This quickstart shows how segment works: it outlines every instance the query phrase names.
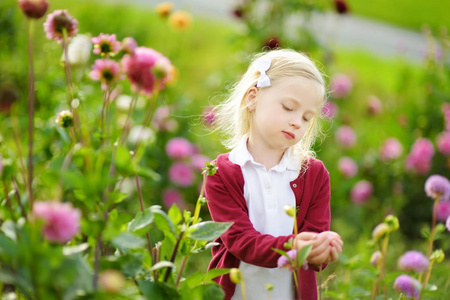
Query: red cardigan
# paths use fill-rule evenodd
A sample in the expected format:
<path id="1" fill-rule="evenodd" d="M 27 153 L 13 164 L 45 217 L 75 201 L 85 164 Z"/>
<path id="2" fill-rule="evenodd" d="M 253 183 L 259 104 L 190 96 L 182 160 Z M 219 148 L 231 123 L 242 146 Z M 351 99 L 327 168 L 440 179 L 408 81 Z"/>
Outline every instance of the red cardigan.
<path id="1" fill-rule="evenodd" d="M 212 259 L 208 269 L 221 268 L 238 268 L 241 261 L 261 267 L 272 268 L 277 267 L 277 261 L 280 255 L 270 248 L 274 248 L 286 250 L 283 245 L 296 235 L 274 237 L 267 234 L 262 234 L 255 230 L 248 216 L 248 210 L 244 196 L 244 180 L 240 166 L 231 162 L 227 153 L 219 155 L 216 161 L 218 168 L 217 174 L 208 177 L 206 185 L 206 196 L 210 213 L 215 222 L 234 222 L 231 228 L 215 241 L 221 244 L 212 248 Z M 330 224 L 330 193 L 329 174 L 321 161 L 310 157 L 308 164 L 308 168 L 306 172 L 290 183 L 295 195 L 298 210 L 297 221 L 299 232 L 303 231 L 320 232 L 329 230 Z M 310 266 L 309 270 L 301 269 L 299 279 L 302 300 L 316 300 L 317 298 L 316 266 Z M 213 279 L 222 287 L 226 294 L 225 300 L 231 299 L 235 290 L 235 285 L 231 281 L 228 274 Z"/>

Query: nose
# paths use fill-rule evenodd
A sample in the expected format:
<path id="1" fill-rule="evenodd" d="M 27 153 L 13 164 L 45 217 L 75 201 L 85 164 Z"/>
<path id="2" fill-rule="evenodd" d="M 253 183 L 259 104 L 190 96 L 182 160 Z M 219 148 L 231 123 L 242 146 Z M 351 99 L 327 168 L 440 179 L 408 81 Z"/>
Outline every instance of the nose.
<path id="1" fill-rule="evenodd" d="M 290 122 L 290 126 L 291 126 L 295 129 L 299 129 L 300 127 L 300 119 L 294 118 L 296 119 L 292 119 Z"/>

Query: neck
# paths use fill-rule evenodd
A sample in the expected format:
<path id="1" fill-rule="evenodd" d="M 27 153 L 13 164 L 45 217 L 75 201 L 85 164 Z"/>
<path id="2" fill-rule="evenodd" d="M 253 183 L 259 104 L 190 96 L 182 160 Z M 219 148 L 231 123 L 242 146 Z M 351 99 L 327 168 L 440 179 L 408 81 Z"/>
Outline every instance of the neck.
<path id="1" fill-rule="evenodd" d="M 269 170 L 280 162 L 283 155 L 285 151 L 276 149 L 267 149 L 258 145 L 250 138 L 248 139 L 247 146 L 248 150 L 252 156 L 255 161 L 265 166 L 266 170 Z"/>

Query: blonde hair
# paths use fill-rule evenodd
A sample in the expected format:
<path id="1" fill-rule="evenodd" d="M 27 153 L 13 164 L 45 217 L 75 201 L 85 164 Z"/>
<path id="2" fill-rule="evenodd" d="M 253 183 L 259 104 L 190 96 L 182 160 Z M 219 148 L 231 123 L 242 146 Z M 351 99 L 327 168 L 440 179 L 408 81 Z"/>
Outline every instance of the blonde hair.
<path id="1" fill-rule="evenodd" d="M 321 95 L 319 111 L 314 116 L 309 123 L 309 127 L 301 141 L 288 149 L 290 154 L 300 156 L 300 164 L 304 165 L 308 156 L 315 156 L 312 147 L 320 130 L 318 124 L 317 116 L 321 117 L 321 109 L 325 102 L 326 94 L 325 82 L 321 73 L 312 61 L 305 55 L 296 51 L 288 49 L 279 49 L 254 55 L 250 65 L 247 71 L 237 83 L 231 87 L 228 98 L 222 103 L 215 107 L 215 125 L 217 130 L 224 134 L 223 145 L 230 149 L 235 147 L 245 134 L 249 133 L 251 126 L 251 114 L 248 109 L 245 101 L 245 97 L 249 89 L 255 86 L 260 75 L 259 71 L 255 69 L 255 61 L 262 57 L 272 60 L 269 70 L 265 73 L 269 76 L 272 85 L 283 78 L 301 76 L 312 80 L 317 83 Z"/>

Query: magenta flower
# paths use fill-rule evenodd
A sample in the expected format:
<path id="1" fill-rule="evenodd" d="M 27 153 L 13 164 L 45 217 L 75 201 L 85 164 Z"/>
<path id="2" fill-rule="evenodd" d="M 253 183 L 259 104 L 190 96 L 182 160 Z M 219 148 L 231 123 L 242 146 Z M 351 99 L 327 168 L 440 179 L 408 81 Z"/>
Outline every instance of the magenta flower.
<path id="1" fill-rule="evenodd" d="M 322 108 L 322 114 L 326 117 L 331 119 L 335 117 L 336 116 L 338 112 L 338 108 L 336 104 L 332 101 L 327 101 L 323 107 Z"/>
<path id="2" fill-rule="evenodd" d="M 78 29 L 77 24 L 78 26 L 78 21 L 68 14 L 67 10 L 56 10 L 48 15 L 46 20 L 43 26 L 46 33 L 46 38 L 56 40 L 59 42 L 63 39 L 64 35 L 64 29 L 67 33 L 68 40 L 69 39 L 77 34 Z"/>
<path id="3" fill-rule="evenodd" d="M 450 182 L 447 178 L 440 175 L 432 175 L 426 180 L 425 185 L 425 191 L 427 195 L 431 198 L 436 199 L 439 197 L 441 201 L 446 201 L 450 199 Z"/>
<path id="4" fill-rule="evenodd" d="M 450 131 L 446 132 L 443 132 L 437 136 L 436 141 L 437 147 L 439 152 L 445 155 L 450 155 Z"/>
<path id="5" fill-rule="evenodd" d="M 372 195 L 373 190 L 373 186 L 372 185 L 369 181 L 365 180 L 360 180 L 362 181 L 357 182 L 353 187 L 350 194 L 351 200 L 356 204 L 363 204 L 367 202 Z"/>
<path id="6" fill-rule="evenodd" d="M 79 232 L 81 213 L 79 209 L 73 208 L 70 203 L 64 203 L 56 201 L 49 201 L 43 202 L 37 201 L 33 207 L 33 216 L 44 220 L 43 234 L 49 241 L 63 244 L 69 241 Z"/>
<path id="7" fill-rule="evenodd" d="M 351 78 L 344 74 L 337 74 L 332 77 L 330 84 L 331 96 L 336 99 L 341 99 L 347 97 L 350 93 L 352 89 L 353 85 Z"/>
<path id="8" fill-rule="evenodd" d="M 19 7 L 28 18 L 38 19 L 44 16 L 47 11 L 49 4 L 47 0 L 19 0 L 18 3 Z"/>
<path id="9" fill-rule="evenodd" d="M 113 56 L 117 54 L 119 52 L 120 48 L 120 42 L 117 41 L 116 36 L 115 34 L 109 35 L 111 34 L 107 34 L 99 33 L 101 34 L 97 37 L 93 37 L 92 40 L 94 47 L 93 53 L 98 55 L 105 56 Z"/>
<path id="10" fill-rule="evenodd" d="M 191 156 L 191 163 L 194 169 L 201 171 L 204 166 L 205 168 L 205 163 L 209 161 L 209 158 L 203 155 L 197 154 L 195 154 Z"/>
<path id="11" fill-rule="evenodd" d="M 112 87 L 116 82 L 123 78 L 121 73 L 119 64 L 114 61 L 110 59 L 97 59 L 92 67 L 92 70 L 89 75 L 93 80 L 100 81 L 102 85 L 102 89 L 105 90 Z"/>
<path id="12" fill-rule="evenodd" d="M 437 220 L 443 222 L 445 222 L 450 215 L 450 201 L 440 201 L 438 206 L 437 215 Z"/>
<path id="13" fill-rule="evenodd" d="M 194 180 L 194 173 L 190 166 L 187 164 L 183 162 L 175 162 L 169 169 L 168 174 L 170 181 L 171 181 L 175 184 L 182 187 L 186 187 L 192 185 L 192 184 Z"/>
<path id="14" fill-rule="evenodd" d="M 184 201 L 183 196 L 181 192 L 177 190 L 172 188 L 168 188 L 163 191 L 163 203 L 166 208 L 170 208 L 173 204 L 176 204 L 179 208 L 183 208 L 186 207 L 186 203 Z"/>
<path id="15" fill-rule="evenodd" d="M 374 95 L 370 95 L 368 98 L 367 102 L 368 108 L 368 112 L 373 115 L 377 115 L 381 113 L 383 109 L 383 105 L 380 99 Z"/>
<path id="16" fill-rule="evenodd" d="M 126 37 L 122 40 L 121 47 L 121 51 L 123 51 L 125 53 L 130 54 L 132 55 L 137 47 L 137 43 L 135 39 L 131 37 Z"/>
<path id="17" fill-rule="evenodd" d="M 278 258 L 277 263 L 278 268 L 286 268 L 291 271 L 295 270 L 294 269 L 294 267 L 289 260 L 293 261 L 295 263 L 297 259 L 297 250 L 290 250 L 285 253 L 289 256 L 290 260 L 287 258 L 286 256 L 282 255 Z"/>
<path id="18" fill-rule="evenodd" d="M 431 160 L 434 155 L 434 147 L 432 143 L 428 139 L 424 138 L 419 138 L 413 145 L 411 151 L 408 155 L 405 162 L 405 166 L 407 170 L 410 170 L 420 175 L 424 175 L 430 171 L 431 165 Z"/>
<path id="19" fill-rule="evenodd" d="M 346 177 L 349 178 L 353 177 L 357 174 L 358 168 L 358 167 L 354 160 L 348 157 L 342 157 L 338 162 L 338 168 L 341 173 Z"/>
<path id="20" fill-rule="evenodd" d="M 408 297 L 413 298 L 418 298 L 420 294 L 421 285 L 420 284 L 417 280 L 407 275 L 401 275 L 396 278 L 394 285 L 395 290 L 404 294 Z"/>
<path id="21" fill-rule="evenodd" d="M 155 88 L 161 89 L 164 87 L 165 79 L 161 79 L 156 76 L 154 70 L 157 61 L 164 58 L 162 54 L 152 49 L 144 47 L 137 47 L 135 50 L 133 55 L 128 54 L 123 57 L 122 64 L 134 91 L 138 91 L 149 96 L 154 92 Z"/>
<path id="22" fill-rule="evenodd" d="M 208 107 L 204 109 L 202 114 L 203 118 L 203 122 L 207 125 L 212 126 L 214 123 L 215 119 L 215 115 L 214 108 L 212 107 Z"/>
<path id="23" fill-rule="evenodd" d="M 356 136 L 354 130 L 350 127 L 345 125 L 340 127 L 339 127 L 336 132 L 336 139 L 338 143 L 339 144 L 343 147 L 346 148 L 350 148 L 355 144 L 356 140 Z"/>
<path id="24" fill-rule="evenodd" d="M 380 151 L 380 159 L 385 162 L 392 160 L 393 160 L 400 157 L 403 151 L 403 147 L 402 145 L 396 138 L 392 137 L 392 138 L 387 139 L 383 144 Z"/>
<path id="25" fill-rule="evenodd" d="M 430 263 L 428 259 L 422 252 L 412 250 L 414 251 L 409 251 L 404 254 L 399 258 L 398 262 L 398 266 L 400 270 L 407 271 L 413 271 L 417 273 L 421 273 L 426 272 L 428 268 Z"/>
<path id="26" fill-rule="evenodd" d="M 192 155 L 194 150 L 193 145 L 187 140 L 183 138 L 179 137 L 178 138 L 174 138 L 170 140 L 169 141 L 166 145 L 166 149 L 167 155 L 171 158 L 177 159 L 181 159 L 186 158 Z"/>

